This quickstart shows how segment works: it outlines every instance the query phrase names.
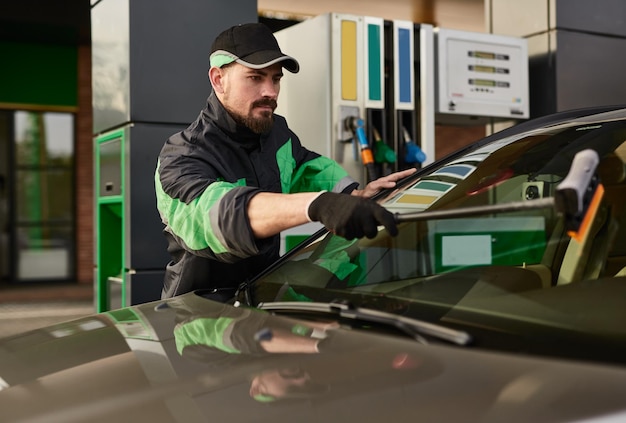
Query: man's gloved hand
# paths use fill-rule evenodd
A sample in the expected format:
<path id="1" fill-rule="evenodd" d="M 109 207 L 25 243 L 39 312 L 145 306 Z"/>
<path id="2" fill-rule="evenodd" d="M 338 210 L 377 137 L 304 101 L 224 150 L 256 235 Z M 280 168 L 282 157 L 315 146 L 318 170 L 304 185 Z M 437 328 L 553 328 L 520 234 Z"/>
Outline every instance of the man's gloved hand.
<path id="1" fill-rule="evenodd" d="M 394 215 L 374 201 L 366 198 L 344 194 L 324 192 L 311 202 L 307 211 L 310 221 L 319 221 L 332 232 L 349 240 L 362 237 L 373 238 L 377 235 L 377 226 L 383 225 L 393 237 L 398 233 Z"/>

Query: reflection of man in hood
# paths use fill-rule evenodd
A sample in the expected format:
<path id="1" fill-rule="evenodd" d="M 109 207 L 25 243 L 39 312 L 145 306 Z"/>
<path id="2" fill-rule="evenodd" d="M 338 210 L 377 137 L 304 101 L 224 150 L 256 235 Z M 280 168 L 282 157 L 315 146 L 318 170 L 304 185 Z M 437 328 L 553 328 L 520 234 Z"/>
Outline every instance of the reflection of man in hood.
<path id="1" fill-rule="evenodd" d="M 267 370 L 255 375 L 250 384 L 250 396 L 260 402 L 271 402 L 279 399 L 298 398 L 310 397 L 327 391 L 327 385 L 315 383 L 312 379 L 311 374 L 307 371 L 299 367 L 294 367 L 288 368 L 283 368 Z"/>
<path id="2" fill-rule="evenodd" d="M 284 319 L 278 319 L 267 313 L 257 309 L 235 308 L 223 304 L 216 306 L 211 314 L 193 315 L 184 307 L 177 307 L 177 315 L 179 322 L 174 330 L 177 351 L 184 357 L 199 361 L 212 368 L 223 370 L 239 365 L 249 373 L 250 367 L 261 367 L 253 372 L 250 390 L 251 397 L 263 402 L 288 396 L 296 392 L 305 392 L 318 391 L 319 387 L 311 381 L 310 376 L 299 366 L 281 366 L 277 369 L 275 360 L 282 354 L 314 354 L 319 352 L 321 343 L 327 336 L 327 331 L 338 326 L 333 322 L 306 322 Z"/>
<path id="3" fill-rule="evenodd" d="M 424 358 L 398 349 L 389 338 L 382 344 L 357 332 L 339 331 L 337 322 L 305 321 L 277 317 L 258 309 L 238 308 L 218 303 L 211 303 L 213 309 L 201 315 L 194 315 L 179 298 L 168 303 L 176 307 L 178 323 L 174 330 L 177 351 L 184 357 L 201 363 L 211 369 L 211 377 L 215 380 L 221 380 L 220 386 L 229 385 L 245 380 L 249 381 L 249 395 L 259 402 L 273 402 L 278 400 L 321 397 L 333 385 L 333 398 L 365 390 L 378 389 L 387 384 L 414 383 L 424 377 L 431 377 L 440 371 L 439 365 L 423 366 Z"/>
<path id="4" fill-rule="evenodd" d="M 255 356 L 262 356 L 268 353 L 315 353 L 319 351 L 319 344 L 327 335 L 326 330 L 336 327 L 336 323 L 301 322 L 274 318 L 269 314 L 260 310 L 243 308 L 235 308 L 224 305 L 210 315 L 201 315 L 188 317 L 178 323 L 174 331 L 178 353 L 187 356 L 199 355 L 205 358 L 208 351 L 212 351 L 235 355 L 245 354 Z"/>

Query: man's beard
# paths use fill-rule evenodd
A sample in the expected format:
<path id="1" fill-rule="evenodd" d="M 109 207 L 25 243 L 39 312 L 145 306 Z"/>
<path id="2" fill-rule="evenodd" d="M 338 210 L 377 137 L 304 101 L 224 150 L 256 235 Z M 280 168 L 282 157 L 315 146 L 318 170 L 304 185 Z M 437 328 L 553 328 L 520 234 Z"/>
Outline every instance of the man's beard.
<path id="1" fill-rule="evenodd" d="M 270 131 L 274 122 L 273 113 L 265 110 L 260 117 L 256 117 L 249 115 L 244 115 L 233 110 L 227 109 L 235 121 L 240 125 L 242 125 L 248 128 L 253 132 L 257 134 L 262 134 Z M 252 104 L 252 108 L 265 105 L 268 105 L 275 109 L 277 105 L 276 101 L 268 99 L 264 100 L 260 100 Z"/>

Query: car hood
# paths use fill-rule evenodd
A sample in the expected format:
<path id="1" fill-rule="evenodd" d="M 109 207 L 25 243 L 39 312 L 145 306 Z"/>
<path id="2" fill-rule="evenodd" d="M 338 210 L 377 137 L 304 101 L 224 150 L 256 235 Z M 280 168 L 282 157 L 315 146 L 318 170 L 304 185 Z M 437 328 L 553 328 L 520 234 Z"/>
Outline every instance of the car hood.
<path id="1" fill-rule="evenodd" d="M 625 417 L 626 370 L 619 368 L 493 353 L 462 347 L 419 343 L 409 338 L 341 327 L 326 321 L 306 321 L 271 315 L 267 312 L 216 303 L 192 293 L 172 299 L 106 312 L 0 340 L 0 422 L 63 422 L 136 421 L 168 422 L 223 421 L 233 422 L 272 421 L 330 422 L 337 421 L 516 422 L 608 421 Z"/>

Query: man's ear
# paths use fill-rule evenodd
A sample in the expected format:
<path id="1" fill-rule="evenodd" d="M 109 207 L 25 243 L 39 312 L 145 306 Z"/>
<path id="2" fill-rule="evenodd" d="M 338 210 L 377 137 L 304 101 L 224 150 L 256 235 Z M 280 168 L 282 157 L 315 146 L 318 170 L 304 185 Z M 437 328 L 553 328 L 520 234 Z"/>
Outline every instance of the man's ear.
<path id="1" fill-rule="evenodd" d="M 217 67 L 211 67 L 208 72 L 208 76 L 212 86 L 215 92 L 221 94 L 224 92 L 223 85 L 223 78 L 224 74 L 222 69 Z"/>

